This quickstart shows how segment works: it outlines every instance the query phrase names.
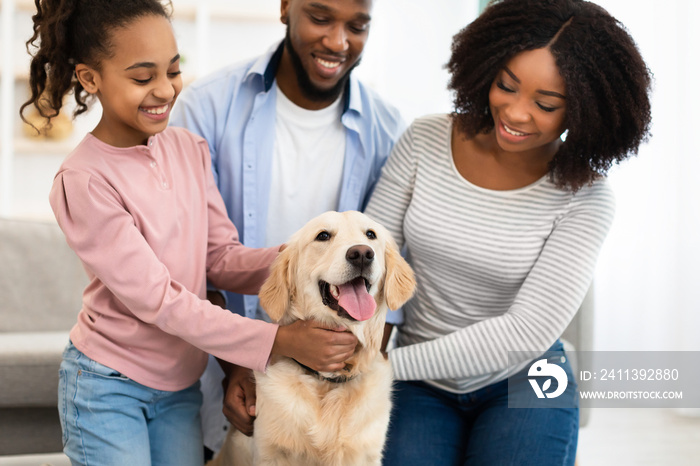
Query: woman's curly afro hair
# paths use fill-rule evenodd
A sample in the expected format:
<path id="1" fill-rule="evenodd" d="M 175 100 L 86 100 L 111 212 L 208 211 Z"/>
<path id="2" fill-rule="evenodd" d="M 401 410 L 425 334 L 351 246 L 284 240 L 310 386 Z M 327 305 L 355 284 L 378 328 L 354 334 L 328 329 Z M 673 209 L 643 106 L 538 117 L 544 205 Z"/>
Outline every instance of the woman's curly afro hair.
<path id="1" fill-rule="evenodd" d="M 649 95 L 652 77 L 633 40 L 622 24 L 599 6 L 583 0 L 504 0 L 491 3 L 477 19 L 453 37 L 452 56 L 447 65 L 451 77 L 448 88 L 454 91 L 454 116 L 458 128 L 469 137 L 490 131 L 494 124 L 489 108 L 489 89 L 498 72 L 519 52 L 549 47 L 566 85 L 566 118 L 567 137 L 550 164 L 550 176 L 559 187 L 575 191 L 606 173 L 612 165 L 637 152 L 639 146 L 648 136 L 651 119 Z"/>

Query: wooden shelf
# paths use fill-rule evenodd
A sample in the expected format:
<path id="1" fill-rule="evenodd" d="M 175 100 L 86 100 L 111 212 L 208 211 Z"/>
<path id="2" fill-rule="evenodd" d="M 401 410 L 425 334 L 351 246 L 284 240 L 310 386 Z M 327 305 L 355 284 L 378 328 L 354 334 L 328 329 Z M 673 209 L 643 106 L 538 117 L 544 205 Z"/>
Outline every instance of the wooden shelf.
<path id="1" fill-rule="evenodd" d="M 277 9 L 270 12 L 266 12 L 229 7 L 216 6 L 209 9 L 210 21 L 256 22 L 279 22 L 279 10 Z M 191 20 L 195 20 L 197 15 L 197 5 L 187 4 L 189 5 L 180 5 L 175 7 L 173 13 L 173 19 Z"/>
<path id="2" fill-rule="evenodd" d="M 274 8 L 272 12 L 260 11 L 253 9 L 244 9 L 232 7 L 214 6 L 209 9 L 209 12 L 211 20 L 220 21 L 262 22 L 279 22 L 279 10 Z M 197 15 L 197 4 L 182 4 L 173 7 L 173 19 L 194 20 Z M 35 12 L 36 8 L 33 0 L 15 0 L 15 7 L 16 11 L 22 11 Z M 2 1 L 0 1 L 0 11 L 2 5 Z"/>
<path id="3" fill-rule="evenodd" d="M 15 0 L 15 10 L 18 11 L 35 11 L 35 4 L 33 0 Z M 0 2 L 0 11 L 2 8 L 2 2 Z"/>
<path id="4" fill-rule="evenodd" d="M 29 155 L 33 154 L 44 155 L 66 156 L 76 147 L 77 143 L 71 136 L 63 140 L 56 140 L 36 138 L 16 137 L 14 141 L 14 151 L 16 155 Z"/>
<path id="5" fill-rule="evenodd" d="M 12 78 L 16 81 L 28 81 L 29 77 L 28 71 L 26 70 L 19 69 L 15 69 Z M 5 73 L 3 69 L 1 67 L 0 69 L 0 78 L 4 77 Z"/>

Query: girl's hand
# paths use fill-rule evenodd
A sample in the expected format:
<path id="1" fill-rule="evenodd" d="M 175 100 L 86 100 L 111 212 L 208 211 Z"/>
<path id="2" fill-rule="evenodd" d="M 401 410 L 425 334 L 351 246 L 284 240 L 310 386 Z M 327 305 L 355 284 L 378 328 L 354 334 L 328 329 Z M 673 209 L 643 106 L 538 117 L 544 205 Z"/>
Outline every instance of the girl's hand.
<path id="1" fill-rule="evenodd" d="M 345 361 L 353 355 L 358 341 L 356 337 L 344 328 L 329 328 L 316 321 L 304 321 L 300 320 L 286 326 L 282 326 L 278 330 L 271 353 L 292 358 L 300 363 L 320 372 L 332 372 L 342 370 L 345 366 Z"/>

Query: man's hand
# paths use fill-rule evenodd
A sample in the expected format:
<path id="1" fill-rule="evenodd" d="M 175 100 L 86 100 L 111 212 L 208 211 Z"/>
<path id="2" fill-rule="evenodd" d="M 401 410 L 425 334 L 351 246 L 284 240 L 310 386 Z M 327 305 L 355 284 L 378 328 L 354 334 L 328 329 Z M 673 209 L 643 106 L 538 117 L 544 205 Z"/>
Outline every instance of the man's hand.
<path id="1" fill-rule="evenodd" d="M 229 422 L 238 430 L 248 436 L 253 435 L 253 423 L 255 416 L 255 407 L 256 397 L 255 382 L 253 370 L 232 364 L 217 358 L 222 369 L 226 375 L 222 382 L 224 395 L 222 411 Z M 213 304 L 226 308 L 225 300 L 221 292 L 214 290 L 207 290 L 207 299 Z"/>
<path id="2" fill-rule="evenodd" d="M 272 350 L 272 354 L 277 354 L 292 358 L 313 369 L 322 372 L 331 372 L 341 370 L 345 367 L 345 361 L 354 354 L 357 338 L 345 328 L 329 328 L 315 321 L 297 321 L 289 325 L 279 327 Z"/>
<path id="3" fill-rule="evenodd" d="M 230 423 L 238 430 L 247 436 L 253 435 L 253 424 L 255 417 L 256 389 L 254 375 L 252 370 L 247 368 L 230 364 L 228 370 L 228 375 L 222 382 L 224 391 L 223 412 Z"/>

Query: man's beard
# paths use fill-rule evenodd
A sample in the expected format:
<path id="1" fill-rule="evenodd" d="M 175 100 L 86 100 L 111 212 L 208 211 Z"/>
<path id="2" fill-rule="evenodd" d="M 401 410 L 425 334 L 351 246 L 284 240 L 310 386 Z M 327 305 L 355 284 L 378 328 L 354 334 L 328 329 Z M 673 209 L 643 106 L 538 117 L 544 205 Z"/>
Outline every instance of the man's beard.
<path id="1" fill-rule="evenodd" d="M 315 102 L 333 102 L 340 96 L 343 91 L 350 76 L 351 71 L 360 63 L 359 58 L 344 74 L 332 88 L 328 89 L 322 89 L 316 86 L 310 79 L 308 73 L 304 68 L 300 57 L 292 45 L 290 34 L 290 27 L 288 23 L 285 38 L 285 46 L 289 54 L 295 73 L 299 87 L 303 95 L 308 99 Z"/>

